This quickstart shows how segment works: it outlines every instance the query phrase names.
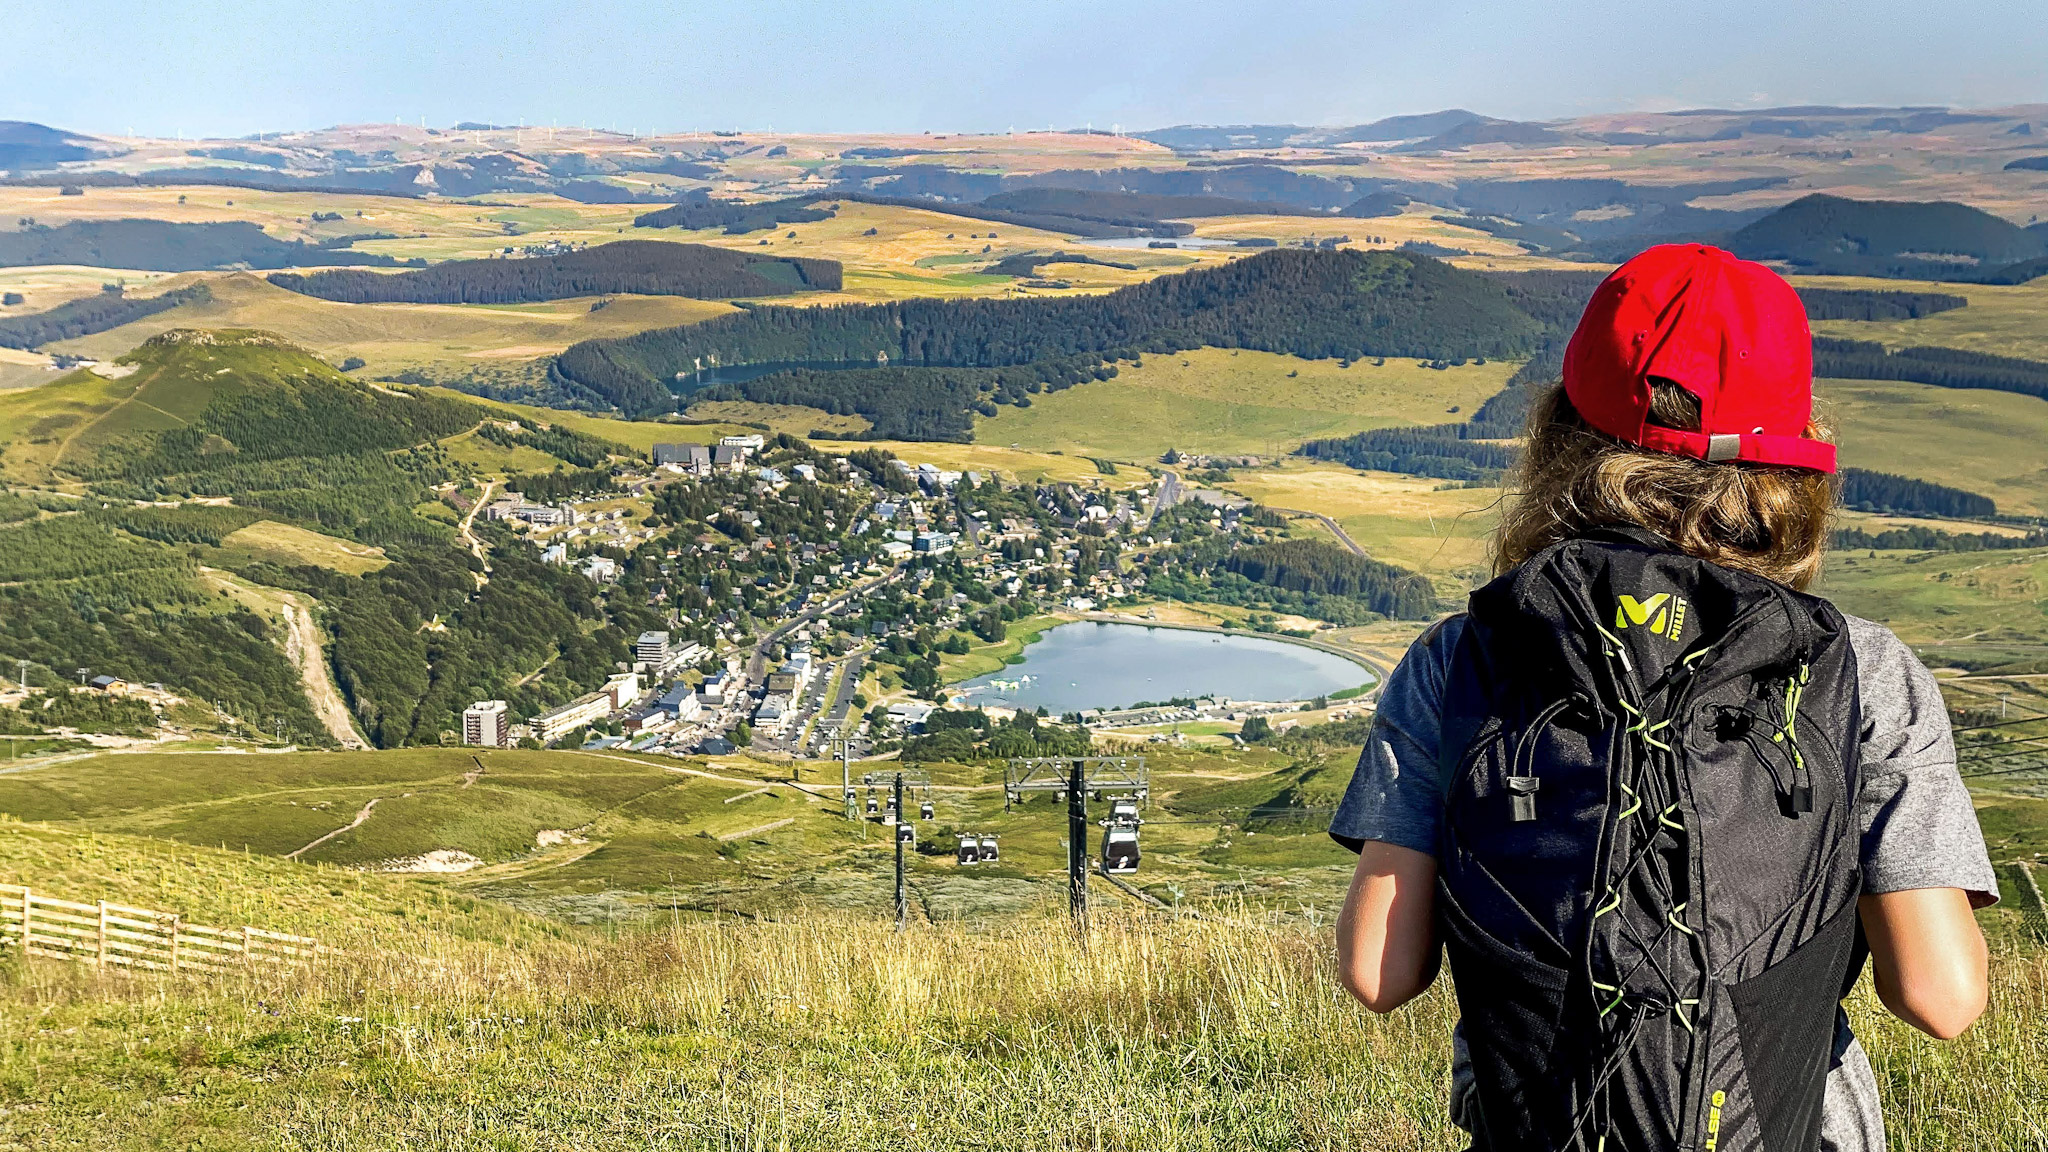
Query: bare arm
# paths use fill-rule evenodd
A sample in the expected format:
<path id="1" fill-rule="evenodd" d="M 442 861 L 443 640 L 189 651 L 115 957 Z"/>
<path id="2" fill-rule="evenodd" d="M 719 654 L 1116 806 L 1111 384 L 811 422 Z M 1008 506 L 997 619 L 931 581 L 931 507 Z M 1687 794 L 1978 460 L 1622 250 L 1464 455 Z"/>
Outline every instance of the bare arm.
<path id="1" fill-rule="evenodd" d="M 1964 1031 L 1982 1014 L 1987 1002 L 1987 956 L 1985 943 L 1972 914 L 1968 894 L 1957 888 L 1925 888 L 1862 896 L 1859 902 L 1859 913 L 1872 954 L 1875 988 L 1882 1003 L 1896 1016 L 1933 1037 L 1950 1040 Z"/>
<path id="2" fill-rule="evenodd" d="M 1372 1012 L 1387 1013 L 1420 995 L 1435 980 L 1442 954 L 1434 935 L 1432 914 L 1437 862 L 1425 853 L 1377 841 L 1365 842 L 1337 927 L 1337 948 L 1340 977 L 1347 989 Z"/>

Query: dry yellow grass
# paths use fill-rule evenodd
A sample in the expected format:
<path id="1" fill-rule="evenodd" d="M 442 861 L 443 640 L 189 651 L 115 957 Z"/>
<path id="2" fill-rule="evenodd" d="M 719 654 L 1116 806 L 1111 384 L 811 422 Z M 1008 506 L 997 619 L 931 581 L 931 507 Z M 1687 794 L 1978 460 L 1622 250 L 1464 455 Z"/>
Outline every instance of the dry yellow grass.
<path id="1" fill-rule="evenodd" d="M 747 401 L 707 401 L 692 405 L 686 413 L 690 418 L 720 421 L 736 424 L 765 423 L 774 431 L 805 437 L 811 430 L 823 430 L 849 436 L 865 432 L 873 425 L 867 418 L 856 415 L 842 416 L 805 406 L 758 403 Z"/>
<path id="2" fill-rule="evenodd" d="M 1226 487 L 1265 505 L 1322 513 L 1335 520 L 1374 557 L 1429 574 L 1446 593 L 1460 589 L 1484 572 L 1486 541 L 1494 523 L 1492 507 L 1501 494 L 1497 488 L 1444 488 L 1444 481 L 1382 473 L 1359 472 L 1337 465 L 1291 460 L 1279 467 L 1241 470 Z"/>
<path id="3" fill-rule="evenodd" d="M 304 564 L 325 567 L 353 576 L 377 570 L 390 563 L 382 548 L 356 543 L 295 526 L 263 519 L 223 537 L 223 547 L 286 565 Z"/>
<path id="4" fill-rule="evenodd" d="M 1500 362 L 1438 370 L 1417 367 L 1412 359 L 1390 359 L 1377 368 L 1367 359 L 1342 368 L 1336 360 L 1309 360 L 1268 352 L 1206 348 L 1144 357 L 1140 368 L 1122 367 L 1116 378 L 1037 396 L 1030 408 L 1002 408 L 995 417 L 977 420 L 977 439 L 991 443 L 1132 461 L 1153 461 L 1171 447 L 1185 453 L 1283 455 L 1309 439 L 1341 436 L 1366 429 L 1459 420 L 1498 390 L 1516 365 Z"/>
<path id="5" fill-rule="evenodd" d="M 251 273 L 188 273 L 164 282 L 169 287 L 201 282 L 213 294 L 210 301 L 180 307 L 101 333 L 52 345 L 52 349 L 105 359 L 119 355 L 169 328 L 226 327 L 254 328 L 277 333 L 333 362 L 348 356 L 363 357 L 371 374 L 433 363 L 458 371 L 467 367 L 552 354 L 581 339 L 626 335 L 646 329 L 693 322 L 732 311 L 730 304 L 673 297 L 623 296 L 594 312 L 589 298 L 516 305 L 350 304 L 322 300 L 279 288 Z"/>
<path id="6" fill-rule="evenodd" d="M 1920 345 L 1960 348 L 1999 355 L 2048 360 L 2048 278 L 2013 286 L 1940 283 L 1855 277 L 1795 277 L 1794 283 L 1805 286 L 1864 289 L 1882 291 L 1930 291 L 1966 297 L 1969 306 L 1912 320 L 1874 322 L 1852 321 L 1820 321 L 1813 325 L 1818 334 L 1841 338 L 1878 341 L 1892 347 Z"/>

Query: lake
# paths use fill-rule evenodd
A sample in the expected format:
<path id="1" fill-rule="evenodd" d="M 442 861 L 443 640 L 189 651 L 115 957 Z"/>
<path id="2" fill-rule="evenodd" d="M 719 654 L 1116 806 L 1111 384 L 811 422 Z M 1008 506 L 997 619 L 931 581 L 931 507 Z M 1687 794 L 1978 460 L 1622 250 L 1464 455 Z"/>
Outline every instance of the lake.
<path id="1" fill-rule="evenodd" d="M 1371 683 L 1375 677 L 1363 666 L 1328 652 L 1251 635 L 1208 633 L 1133 624 L 1078 622 L 1053 628 L 1024 650 L 1024 662 L 959 685 L 971 704 L 1003 707 L 1044 708 L 1055 714 L 1098 708 L 1123 708 L 1140 702 L 1211 696 L 1240 700 L 1303 700 Z"/>

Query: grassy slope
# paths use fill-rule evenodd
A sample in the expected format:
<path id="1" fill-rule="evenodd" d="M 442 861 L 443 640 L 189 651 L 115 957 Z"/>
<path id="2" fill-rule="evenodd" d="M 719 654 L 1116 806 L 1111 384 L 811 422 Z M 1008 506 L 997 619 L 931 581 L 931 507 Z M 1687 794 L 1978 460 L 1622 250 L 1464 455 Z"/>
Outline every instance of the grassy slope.
<path id="1" fill-rule="evenodd" d="M 2041 449 L 2048 440 L 2048 401 L 2010 393 L 1942 388 L 1912 383 L 1823 380 L 1816 390 L 1836 428 L 1843 461 L 1847 465 L 1898 473 L 1992 496 L 2002 512 L 2040 515 L 2048 512 L 2048 458 Z"/>
<path id="2" fill-rule="evenodd" d="M 1284 454 L 1311 438 L 1340 436 L 1371 428 L 1454 421 L 1470 411 L 1498 390 L 1515 365 L 1498 363 L 1437 371 L 1418 367 L 1413 360 L 1391 360 L 1379 368 L 1364 360 L 1342 369 L 1333 360 L 1307 360 L 1273 353 L 1205 348 L 1175 355 L 1147 357 L 1140 368 L 1125 367 L 1116 378 L 1035 397 L 1031 408 L 1006 408 L 977 422 L 976 437 L 981 442 L 1126 460 L 1155 460 L 1168 449 L 1217 454 Z"/>
<path id="3" fill-rule="evenodd" d="M 1465 1146 L 1444 1119 L 1443 1083 L 1455 1006 L 1446 983 L 1394 1017 L 1371 1017 L 1346 1000 L 1331 963 L 1328 931 L 1303 918 L 1180 920 L 1148 915 L 1099 881 L 1092 946 L 1082 949 L 1057 913 L 1032 909 L 996 928 L 919 924 L 897 937 L 883 918 L 801 913 L 762 923 L 665 919 L 643 934 L 554 929 L 405 881 L 127 841 L 0 828 L 0 874 L 64 877 L 71 896 L 110 897 L 233 923 L 244 910 L 355 945 L 354 955 L 314 970 L 190 980 L 107 975 L 60 961 L 8 967 L 1 983 L 0 1138 L 58 1147 L 236 1149 L 287 1139 L 293 1148 L 736 1147 L 943 1149 L 1136 1148 L 1182 1150 L 1392 1147 L 1447 1151 Z M 2035 1103 L 2048 1088 L 2048 1045 L 2036 1023 L 2048 1008 L 2048 966 L 2007 946 L 1995 958 L 1992 1014 L 1961 1040 L 1938 1048 L 1882 1014 L 1865 986 L 1847 1006 L 1878 1073 L 1895 1144 L 1918 1149 L 2033 1149 Z M 1255 788 L 1208 798 L 1258 802 Z"/>
<path id="4" fill-rule="evenodd" d="M 352 575 L 378 570 L 389 564 L 382 548 L 348 541 L 293 525 L 263 519 L 223 537 L 223 549 L 284 565 L 306 564 L 324 567 Z"/>
<path id="5" fill-rule="evenodd" d="M 595 312 L 590 297 L 516 305 L 344 304 L 288 292 L 251 273 L 194 273 L 173 282 L 205 283 L 214 299 L 179 308 L 101 333 L 51 345 L 51 349 L 101 358 L 116 356 L 155 334 L 172 327 L 253 328 L 275 332 L 336 363 L 346 356 L 362 357 L 373 375 L 428 363 L 463 368 L 526 361 L 554 353 L 579 340 L 629 334 L 651 328 L 694 322 L 731 311 L 730 304 L 677 297 L 622 296 Z"/>
<path id="6" fill-rule="evenodd" d="M 1843 338 L 1880 341 L 1892 347 L 1918 345 L 1954 347 L 2001 355 L 2048 360 L 2048 326 L 2042 322 L 2048 315 L 2048 279 L 2017 286 L 1942 284 L 1850 277 L 1798 277 L 1796 283 L 1803 285 L 1900 291 L 1927 290 L 1962 296 L 1970 301 L 1968 307 L 1911 320 L 1881 322 L 1827 321 L 1814 324 L 1818 334 Z"/>

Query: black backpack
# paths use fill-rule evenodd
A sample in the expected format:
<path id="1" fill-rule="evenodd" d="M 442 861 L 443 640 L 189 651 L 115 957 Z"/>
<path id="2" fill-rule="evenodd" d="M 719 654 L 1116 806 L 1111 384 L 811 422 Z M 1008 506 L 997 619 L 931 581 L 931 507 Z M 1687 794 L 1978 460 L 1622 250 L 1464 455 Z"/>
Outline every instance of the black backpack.
<path id="1" fill-rule="evenodd" d="M 1619 529 L 1556 545 L 1474 593 L 1443 694 L 1442 760 L 1447 798 L 1435 916 L 1452 970 L 1475 1074 L 1474 1147 L 1481 1152 L 1694 1150 L 1698 1152 L 1809 1152 L 1817 1147 L 1838 1004 L 1863 964 L 1855 909 L 1860 890 L 1856 669 L 1843 617 L 1827 601 L 1675 552 L 1650 535 Z"/>

